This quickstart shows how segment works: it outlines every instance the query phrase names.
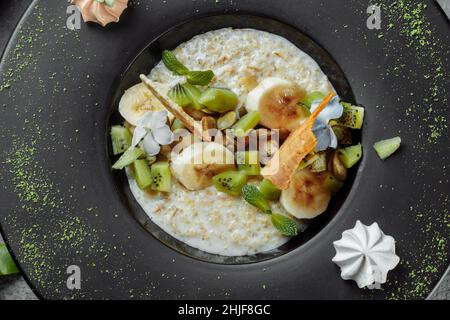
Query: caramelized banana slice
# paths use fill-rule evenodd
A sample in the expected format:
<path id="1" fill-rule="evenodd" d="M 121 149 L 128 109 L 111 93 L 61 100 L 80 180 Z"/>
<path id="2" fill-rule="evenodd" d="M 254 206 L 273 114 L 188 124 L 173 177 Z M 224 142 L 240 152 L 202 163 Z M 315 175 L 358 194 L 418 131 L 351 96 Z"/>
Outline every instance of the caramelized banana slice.
<path id="1" fill-rule="evenodd" d="M 260 123 L 264 126 L 271 129 L 284 129 L 292 131 L 299 127 L 305 119 L 310 115 L 308 110 L 298 105 L 298 102 L 304 98 L 306 93 L 294 83 L 278 78 L 266 78 L 254 89 L 250 92 L 247 98 L 245 107 L 249 112 L 254 111 L 258 111 L 261 117 Z"/>
<path id="2" fill-rule="evenodd" d="M 280 203 L 290 214 L 299 219 L 311 219 L 323 213 L 327 208 L 332 194 L 324 184 L 320 174 L 314 173 L 306 169 L 303 170 L 297 170 L 292 177 L 289 188 L 281 192 Z"/>

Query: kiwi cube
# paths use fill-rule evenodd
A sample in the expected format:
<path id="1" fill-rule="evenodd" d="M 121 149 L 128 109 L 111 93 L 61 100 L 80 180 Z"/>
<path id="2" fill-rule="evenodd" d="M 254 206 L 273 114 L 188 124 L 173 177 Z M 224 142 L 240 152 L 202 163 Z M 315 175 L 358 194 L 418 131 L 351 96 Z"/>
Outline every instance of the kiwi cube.
<path id="1" fill-rule="evenodd" d="M 227 171 L 213 177 L 213 183 L 217 190 L 228 194 L 233 196 L 237 196 L 241 195 L 242 191 L 242 187 L 247 183 L 247 176 L 245 172 L 239 171 Z"/>
<path id="2" fill-rule="evenodd" d="M 395 137 L 393 138 L 384 140 L 377 142 L 374 144 L 374 148 L 380 158 L 380 159 L 384 160 L 391 156 L 394 153 L 400 148 L 401 142 L 401 138 L 399 137 Z"/>
<path id="3" fill-rule="evenodd" d="M 313 163 L 319 158 L 319 154 L 315 153 L 310 153 L 312 154 L 309 154 L 303 159 L 299 165 L 298 169 L 302 170 L 308 167 Z"/>
<path id="4" fill-rule="evenodd" d="M 154 163 L 151 167 L 151 176 L 152 180 L 151 189 L 162 192 L 171 192 L 171 174 L 168 161 L 162 161 Z"/>
<path id="5" fill-rule="evenodd" d="M 342 102 L 343 107 L 344 107 L 343 111 L 343 115 L 341 117 L 337 122 L 342 125 L 352 129 L 361 129 L 363 125 L 364 117 L 365 112 L 363 107 L 355 106 L 352 105 L 348 103 Z"/>
<path id="6" fill-rule="evenodd" d="M 259 152 L 255 150 L 253 151 L 240 151 L 236 153 L 236 158 L 239 170 L 244 172 L 249 176 L 256 176 L 260 175 L 261 165 L 260 167 L 259 156 Z"/>
<path id="7" fill-rule="evenodd" d="M 352 167 L 361 159 L 363 150 L 361 144 L 360 144 L 348 147 L 339 150 L 339 157 L 342 162 L 347 169 Z"/>
<path id="8" fill-rule="evenodd" d="M 253 111 L 248 113 L 239 119 L 239 121 L 233 125 L 232 129 L 235 136 L 239 137 L 243 137 L 247 135 L 249 131 L 256 127 L 259 124 L 260 120 L 260 113 L 256 111 Z"/>
<path id="9" fill-rule="evenodd" d="M 176 86 L 171 89 L 168 93 L 169 98 L 174 102 L 179 105 L 179 106 L 184 107 L 191 105 L 193 101 L 191 96 L 189 95 L 187 91 L 181 84 L 177 84 Z"/>
<path id="10" fill-rule="evenodd" d="M 151 186 L 152 182 L 152 177 L 150 167 L 148 166 L 148 162 L 145 160 L 136 160 L 132 165 L 132 169 L 136 182 L 140 189 L 145 189 Z"/>
<path id="11" fill-rule="evenodd" d="M 344 185 L 344 182 L 336 178 L 334 175 L 327 171 L 322 173 L 323 175 L 323 179 L 324 185 L 332 194 L 336 194 Z"/>
<path id="12" fill-rule="evenodd" d="M 202 90 L 199 88 L 191 84 L 187 83 L 186 83 L 182 85 L 182 86 L 190 99 L 191 99 L 191 103 L 189 106 L 196 110 L 201 110 L 205 107 L 199 102 L 199 100 L 202 94 Z"/>
<path id="13" fill-rule="evenodd" d="M 265 179 L 260 183 L 259 188 L 260 192 L 263 194 L 266 199 L 275 201 L 279 199 L 281 194 L 281 190 L 276 187 L 270 180 Z"/>
<path id="14" fill-rule="evenodd" d="M 226 89 L 213 88 L 209 88 L 201 95 L 199 99 L 199 103 L 207 107 L 209 110 L 220 113 L 224 113 L 235 109 L 239 102 L 239 98 L 235 93 L 230 90 Z"/>
<path id="15" fill-rule="evenodd" d="M 128 129 L 124 127 L 119 125 L 116 125 L 111 127 L 111 137 L 113 153 L 114 155 L 118 155 L 123 153 L 128 149 L 130 148 L 132 142 L 132 138 L 131 134 Z"/>

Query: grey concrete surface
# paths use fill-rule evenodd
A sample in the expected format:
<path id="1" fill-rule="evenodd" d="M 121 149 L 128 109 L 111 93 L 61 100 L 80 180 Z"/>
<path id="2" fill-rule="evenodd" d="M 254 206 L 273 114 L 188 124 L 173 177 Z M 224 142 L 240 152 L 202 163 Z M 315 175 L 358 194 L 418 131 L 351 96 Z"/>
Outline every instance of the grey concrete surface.
<path id="1" fill-rule="evenodd" d="M 0 1 L 0 12 L 2 12 L 2 19 L 0 19 L 1 28 L 0 29 L 0 51 L 1 53 L 12 31 L 20 16 L 17 12 L 23 12 L 32 0 L 12 0 L 10 1 Z M 37 298 L 25 281 L 21 275 L 15 275 L 17 276 L 0 277 L 0 300 L 36 300 Z M 435 300 L 450 300 L 450 267 L 446 274 L 442 279 L 438 287 L 434 290 L 430 296 L 430 299 Z M 448 17 L 450 17 L 450 0 L 437 0 L 445 11 Z M 3 241 L 0 234 L 0 242 Z"/>

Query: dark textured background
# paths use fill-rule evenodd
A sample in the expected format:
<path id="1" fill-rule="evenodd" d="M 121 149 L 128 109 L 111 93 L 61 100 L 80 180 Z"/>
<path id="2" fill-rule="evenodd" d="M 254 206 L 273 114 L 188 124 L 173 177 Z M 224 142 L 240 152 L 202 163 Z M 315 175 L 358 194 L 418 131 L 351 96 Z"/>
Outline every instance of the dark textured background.
<path id="1" fill-rule="evenodd" d="M 33 0 L 10 0 L 0 2 L 0 52 L 2 52 L 15 26 L 26 8 Z M 4 277 L 0 279 L 0 300 L 11 299 L 37 299 L 33 293 L 29 288 L 21 276 L 14 276 L 12 277 Z M 431 296 L 432 299 L 450 299 L 450 275 L 447 271 L 447 276 L 443 278 L 442 282 L 436 289 Z M 449 17 L 450 14 L 450 0 L 437 0 L 439 1 Z"/>

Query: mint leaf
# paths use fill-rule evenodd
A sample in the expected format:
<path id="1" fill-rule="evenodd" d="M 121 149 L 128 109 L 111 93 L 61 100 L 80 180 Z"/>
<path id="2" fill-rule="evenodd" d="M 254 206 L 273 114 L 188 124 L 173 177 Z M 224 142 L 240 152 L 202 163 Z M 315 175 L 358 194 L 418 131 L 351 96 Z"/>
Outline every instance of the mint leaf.
<path id="1" fill-rule="evenodd" d="M 298 227 L 297 223 L 293 220 L 283 215 L 279 214 L 272 214 L 271 219 L 272 223 L 278 231 L 282 234 L 286 236 L 296 236 L 298 233 Z"/>
<path id="2" fill-rule="evenodd" d="M 3 244 L 0 244 L 0 276 L 3 276 L 15 274 L 19 273 L 19 271 L 16 266 L 10 254 L 7 249 L 5 244 L 1 243 Z"/>
<path id="3" fill-rule="evenodd" d="M 260 209 L 265 213 L 271 213 L 271 208 L 268 201 L 266 200 L 264 196 L 255 185 L 245 185 L 242 189 L 242 193 L 243 197 L 247 202 L 256 207 Z"/>
<path id="4" fill-rule="evenodd" d="M 187 82 L 193 85 L 206 86 L 210 83 L 215 76 L 214 72 L 210 70 L 206 71 L 191 71 L 187 73 Z"/>
<path id="5" fill-rule="evenodd" d="M 178 60 L 173 52 L 166 50 L 162 52 L 162 58 L 163 62 L 167 69 L 168 69 L 177 75 L 185 75 L 189 73 L 189 69 L 185 66 Z"/>

